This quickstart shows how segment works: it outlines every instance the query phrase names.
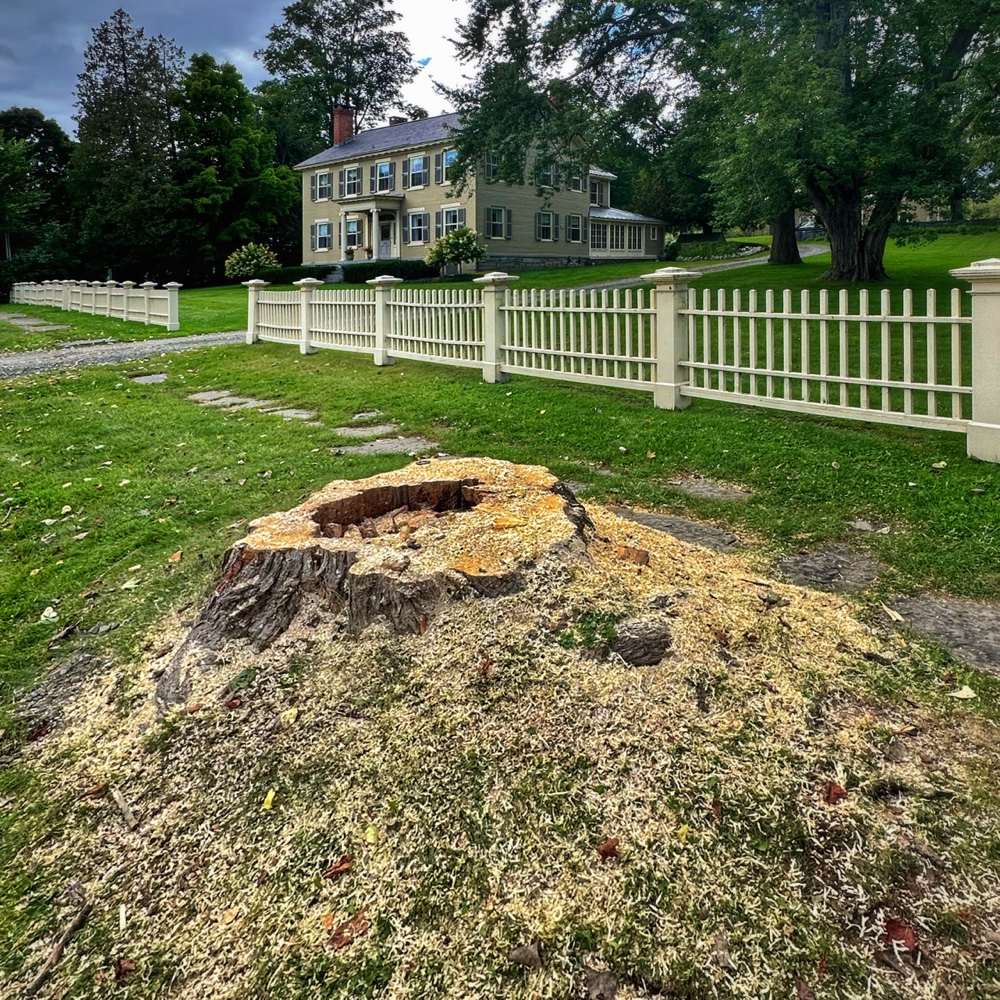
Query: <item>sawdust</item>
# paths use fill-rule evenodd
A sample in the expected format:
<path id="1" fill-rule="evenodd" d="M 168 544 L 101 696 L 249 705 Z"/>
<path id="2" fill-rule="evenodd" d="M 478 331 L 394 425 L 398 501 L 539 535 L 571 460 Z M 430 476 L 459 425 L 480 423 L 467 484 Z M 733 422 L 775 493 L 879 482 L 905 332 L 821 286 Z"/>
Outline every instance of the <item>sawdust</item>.
<path id="1" fill-rule="evenodd" d="M 16 859 L 37 871 L 35 894 L 50 899 L 73 879 L 82 882 L 96 909 L 41 995 L 111 996 L 123 991 L 114 969 L 127 968 L 128 996 L 212 997 L 557 998 L 580 995 L 589 967 L 614 970 L 620 1000 L 666 993 L 696 997 L 787 996 L 795 977 L 829 997 L 975 995 L 997 920 L 996 811 L 976 816 L 976 794 L 999 763 L 996 728 L 959 710 L 948 720 L 924 708 L 885 705 L 864 692 L 865 670 L 911 670 L 922 654 L 897 636 L 875 634 L 832 595 L 763 580 L 742 556 L 714 553 L 589 506 L 596 530 L 588 561 L 546 566 L 522 592 L 489 600 L 472 594 L 439 617 L 423 636 L 390 634 L 376 625 L 351 638 L 342 619 L 304 616 L 265 654 L 234 644 L 220 653 L 219 670 L 198 678 L 187 707 L 157 721 L 150 662 L 121 666 L 90 682 L 53 732 L 24 750 L 51 799 L 66 801 L 64 821 Z M 565 648 L 559 638 L 584 615 L 634 619 L 669 614 L 673 646 L 659 665 L 635 667 L 599 648 Z M 530 519 L 495 530 L 496 512 L 483 503 L 464 513 L 501 558 L 532 531 Z M 50 907 L 33 923 L 21 981 L 28 982 L 70 909 Z M 909 920 L 923 951 L 896 956 L 900 971 L 877 959 L 889 917 Z M 120 791 L 140 822 L 131 831 L 110 797 L 82 797 L 103 780 Z M 940 913 L 958 914 L 968 938 L 960 945 L 932 933 Z M 542 969 L 529 971 L 507 957 L 535 939 L 545 945 Z M 621 546 L 648 550 L 648 566 L 621 560 Z M 847 799 L 831 807 L 823 799 L 830 781 L 847 789 Z M 183 636 L 179 622 L 167 622 L 155 645 Z M 882 752 L 895 732 L 906 752 Z M 613 837 L 617 858 L 597 852 Z"/>

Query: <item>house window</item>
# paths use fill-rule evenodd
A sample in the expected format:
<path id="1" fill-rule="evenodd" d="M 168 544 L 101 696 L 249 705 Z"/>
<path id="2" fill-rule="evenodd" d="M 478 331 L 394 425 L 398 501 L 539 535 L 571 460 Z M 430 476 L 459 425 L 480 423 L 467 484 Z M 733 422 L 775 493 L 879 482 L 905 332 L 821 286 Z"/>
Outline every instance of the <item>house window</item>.
<path id="1" fill-rule="evenodd" d="M 582 216 L 575 214 L 570 214 L 567 219 L 567 241 L 577 243 L 582 242 Z"/>
<path id="2" fill-rule="evenodd" d="M 332 193 L 331 176 L 329 172 L 324 172 L 316 174 L 316 200 L 330 199 Z"/>
<path id="3" fill-rule="evenodd" d="M 624 250 L 626 245 L 625 225 L 614 224 L 609 227 L 610 231 L 609 245 L 611 250 Z"/>
<path id="4" fill-rule="evenodd" d="M 570 190 L 578 192 L 582 192 L 584 188 L 584 181 L 582 175 L 576 174 L 570 175 L 569 184 Z"/>
<path id="5" fill-rule="evenodd" d="M 555 187 L 556 173 L 554 164 L 550 161 L 539 164 L 538 171 L 538 182 L 539 186 L 548 187 Z"/>
<path id="6" fill-rule="evenodd" d="M 486 236 L 489 238 L 505 238 L 505 209 L 501 207 L 491 207 L 487 209 L 486 226 Z"/>
<path id="7" fill-rule="evenodd" d="M 601 182 L 597 181 L 590 181 L 590 204 L 593 206 L 601 206 Z"/>
<path id="8" fill-rule="evenodd" d="M 362 188 L 361 171 L 360 167 L 346 168 L 345 175 L 345 190 L 347 195 L 358 195 L 362 193 Z"/>
<path id="9" fill-rule="evenodd" d="M 409 184 L 410 187 L 420 187 L 429 184 L 430 162 L 430 158 L 427 154 L 422 156 L 413 157 L 410 159 Z"/>
<path id="10" fill-rule="evenodd" d="M 410 213 L 408 217 L 408 223 L 410 239 L 410 243 L 425 243 L 429 241 L 430 218 L 429 213 L 419 213 Z"/>
<path id="11" fill-rule="evenodd" d="M 395 180 L 393 166 L 392 162 L 386 162 L 377 164 L 377 190 L 380 192 L 393 190 L 395 186 Z"/>
<path id="12" fill-rule="evenodd" d="M 553 213 L 549 212 L 538 212 L 536 215 L 536 240 L 543 241 L 550 241 L 554 239 L 554 228 Z"/>
<path id="13" fill-rule="evenodd" d="M 642 227 L 638 225 L 628 225 L 628 249 L 631 251 L 642 251 Z"/>
<path id="14" fill-rule="evenodd" d="M 451 149 L 445 151 L 443 155 L 443 162 L 444 172 L 443 183 L 449 183 L 454 177 L 454 168 L 457 163 L 458 157 L 457 150 Z"/>
<path id="15" fill-rule="evenodd" d="M 484 177 L 487 182 L 495 182 L 499 171 L 499 159 L 498 154 L 490 152 L 485 155 L 484 162 Z"/>
<path id="16" fill-rule="evenodd" d="M 348 248 L 356 248 L 362 246 L 363 229 L 361 219 L 349 219 L 346 223 L 346 236 Z"/>
<path id="17" fill-rule="evenodd" d="M 326 251 L 330 249 L 331 243 L 331 224 L 328 222 L 317 222 L 310 227 L 311 247 L 312 251 Z"/>
<path id="18" fill-rule="evenodd" d="M 601 223 L 591 223 L 590 228 L 590 243 L 591 249 L 598 250 L 603 250 L 608 248 L 608 228 L 607 224 Z"/>
<path id="19" fill-rule="evenodd" d="M 456 208 L 443 209 L 443 228 L 444 236 L 459 228 L 462 224 L 460 210 Z"/>
<path id="20" fill-rule="evenodd" d="M 649 229 L 649 240 L 654 243 L 658 240 L 658 228 L 652 225 Z"/>

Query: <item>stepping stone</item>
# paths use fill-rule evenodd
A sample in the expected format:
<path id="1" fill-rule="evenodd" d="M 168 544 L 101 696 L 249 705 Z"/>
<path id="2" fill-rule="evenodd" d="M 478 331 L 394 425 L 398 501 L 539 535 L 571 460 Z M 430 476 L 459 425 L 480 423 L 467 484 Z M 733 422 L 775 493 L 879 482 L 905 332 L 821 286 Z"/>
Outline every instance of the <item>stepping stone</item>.
<path id="1" fill-rule="evenodd" d="M 680 540 L 718 551 L 733 551 L 741 545 L 738 539 L 730 533 L 714 527 L 685 519 L 657 514 L 639 512 L 625 506 L 618 506 L 610 508 L 617 516 L 670 535 Z"/>
<path id="2" fill-rule="evenodd" d="M 978 602 L 952 597 L 918 596 L 893 601 L 892 607 L 906 618 L 906 623 L 915 631 L 935 639 L 957 659 L 991 672 L 1000 674 L 1000 604 L 993 602 Z"/>
<path id="3" fill-rule="evenodd" d="M 199 392 L 188 396 L 187 398 L 201 403 L 209 402 L 232 396 L 229 391 L 212 390 Z"/>
<path id="4" fill-rule="evenodd" d="M 92 346 L 97 346 L 107 344 L 117 343 L 114 338 L 104 338 L 100 339 L 80 340 L 67 342 L 63 342 L 58 346 L 61 348 L 70 348 Z"/>
<path id="5" fill-rule="evenodd" d="M 225 407 L 236 406 L 243 403 L 252 402 L 258 402 L 251 397 L 241 397 L 229 394 L 224 394 L 216 398 L 203 401 L 205 406 Z"/>
<path id="6" fill-rule="evenodd" d="M 352 420 L 357 421 L 375 418 L 383 415 L 383 412 L 378 410 L 373 410 L 371 411 L 364 411 L 354 414 Z"/>
<path id="7" fill-rule="evenodd" d="M 16 320 L 27 318 L 25 314 L 14 312 L 4 312 L 0 311 L 0 319 L 8 322 L 12 322 Z"/>
<path id="8" fill-rule="evenodd" d="M 438 447 L 437 443 L 422 437 L 409 437 L 383 438 L 360 445 L 342 447 L 333 449 L 333 454 L 408 454 L 412 452 L 421 452 Z"/>
<path id="9" fill-rule="evenodd" d="M 32 332 L 47 332 L 59 330 L 69 329 L 68 325 L 33 325 L 27 328 Z"/>
<path id="10" fill-rule="evenodd" d="M 234 397 L 232 401 L 228 402 L 223 400 L 216 403 L 210 403 L 207 405 L 222 405 L 225 412 L 232 412 L 250 409 L 259 409 L 272 406 L 278 401 L 274 400 L 258 400 L 251 398 L 246 398 Z"/>
<path id="11" fill-rule="evenodd" d="M 696 498 L 716 500 L 747 501 L 750 497 L 750 493 L 740 489 L 723 485 L 710 479 L 697 476 L 686 476 L 669 480 L 668 484 Z"/>
<path id="12" fill-rule="evenodd" d="M 398 425 L 389 423 L 387 424 L 370 425 L 357 427 L 342 427 L 334 428 L 334 432 L 341 436 L 353 438 L 371 436 L 378 436 L 389 434 L 398 429 Z"/>
<path id="13" fill-rule="evenodd" d="M 317 415 L 315 412 L 296 408 L 287 408 L 285 409 L 271 410 L 265 411 L 272 415 L 277 415 L 282 417 L 286 420 L 304 420 L 309 421 L 314 419 Z"/>
<path id="14" fill-rule="evenodd" d="M 159 373 L 155 374 L 151 374 L 131 377 L 131 381 L 140 384 L 157 384 L 165 382 L 169 376 L 165 373 Z"/>
<path id="15" fill-rule="evenodd" d="M 779 562 L 775 568 L 779 576 L 795 584 L 833 593 L 853 593 L 864 589 L 877 577 L 880 567 L 876 560 L 864 553 L 857 552 L 844 545 L 832 545 L 825 548 L 790 557 Z"/>

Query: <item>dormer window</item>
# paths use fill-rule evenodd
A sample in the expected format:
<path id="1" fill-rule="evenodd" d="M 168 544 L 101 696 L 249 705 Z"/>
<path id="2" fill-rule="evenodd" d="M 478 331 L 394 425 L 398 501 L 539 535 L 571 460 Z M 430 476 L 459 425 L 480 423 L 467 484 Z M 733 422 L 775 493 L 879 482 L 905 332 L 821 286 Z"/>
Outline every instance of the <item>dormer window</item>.
<path id="1" fill-rule="evenodd" d="M 494 182 L 499 172 L 499 158 L 496 153 L 490 152 L 485 155 L 484 160 L 484 177 L 487 182 Z"/>
<path id="2" fill-rule="evenodd" d="M 538 184 L 542 187 L 554 187 L 556 183 L 556 171 L 554 163 L 549 161 L 540 165 L 538 171 Z"/>
<path id="3" fill-rule="evenodd" d="M 590 202 L 591 206 L 598 207 L 602 206 L 602 182 L 592 180 L 590 183 Z"/>

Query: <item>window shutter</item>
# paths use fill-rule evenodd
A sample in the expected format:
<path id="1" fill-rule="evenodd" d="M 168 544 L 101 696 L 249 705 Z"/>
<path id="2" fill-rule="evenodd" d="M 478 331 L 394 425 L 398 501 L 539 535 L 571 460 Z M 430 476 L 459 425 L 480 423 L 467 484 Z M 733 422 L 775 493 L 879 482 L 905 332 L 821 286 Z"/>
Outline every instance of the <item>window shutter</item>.
<path id="1" fill-rule="evenodd" d="M 346 191 L 346 181 L 345 179 L 346 171 L 342 169 L 338 171 L 339 191 L 339 197 L 344 199 Z"/>
<path id="2" fill-rule="evenodd" d="M 559 226 L 560 218 L 558 213 L 553 213 L 552 218 L 552 231 L 551 236 L 553 241 L 559 241 Z"/>
<path id="3" fill-rule="evenodd" d="M 409 187 L 410 179 L 410 160 L 407 158 L 402 161 L 402 185 L 403 189 L 407 189 Z"/>
<path id="4" fill-rule="evenodd" d="M 318 179 L 316 174 L 313 174 L 310 179 L 310 191 L 311 199 L 314 203 L 317 199 L 317 181 Z"/>
<path id="5" fill-rule="evenodd" d="M 540 242 L 541 238 L 541 213 L 536 211 L 535 216 L 535 240 Z"/>
<path id="6" fill-rule="evenodd" d="M 585 216 L 582 220 L 581 234 L 583 242 L 589 245 L 589 218 Z"/>
<path id="7" fill-rule="evenodd" d="M 435 214 L 435 238 L 440 239 L 443 234 L 443 212 L 438 210 Z"/>
<path id="8" fill-rule="evenodd" d="M 401 216 L 401 231 L 402 241 L 405 245 L 409 243 L 410 233 L 410 217 L 407 213 Z M 408 161 L 404 161 L 404 172 L 408 166 Z M 405 177 L 407 173 L 403 172 Z"/>
<path id="9" fill-rule="evenodd" d="M 443 154 L 438 152 L 435 156 L 435 181 L 438 185 L 443 183 Z"/>
<path id="10" fill-rule="evenodd" d="M 369 169 L 369 189 L 370 193 L 376 193 L 377 187 L 377 169 L 376 165 L 371 165 Z"/>
<path id="11" fill-rule="evenodd" d="M 567 243 L 571 242 L 571 238 L 574 215 L 568 215 L 566 220 L 565 231 L 565 240 Z"/>
<path id="12" fill-rule="evenodd" d="M 493 236 L 492 227 L 492 216 L 490 207 L 484 207 L 484 220 L 483 233 L 487 238 L 491 238 Z"/>
<path id="13" fill-rule="evenodd" d="M 313 223 L 310 227 L 310 249 L 314 252 L 317 248 L 317 225 Z"/>
<path id="14" fill-rule="evenodd" d="M 396 179 L 396 166 L 395 161 L 391 161 L 389 165 L 390 186 L 389 187 L 390 191 L 395 191 Z"/>
<path id="15" fill-rule="evenodd" d="M 464 207 L 458 209 L 458 224 L 460 228 L 466 226 L 466 210 Z"/>
<path id="16" fill-rule="evenodd" d="M 508 240 L 512 238 L 512 210 L 507 209 L 506 214 L 506 237 Z"/>

